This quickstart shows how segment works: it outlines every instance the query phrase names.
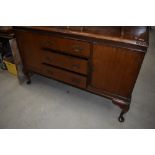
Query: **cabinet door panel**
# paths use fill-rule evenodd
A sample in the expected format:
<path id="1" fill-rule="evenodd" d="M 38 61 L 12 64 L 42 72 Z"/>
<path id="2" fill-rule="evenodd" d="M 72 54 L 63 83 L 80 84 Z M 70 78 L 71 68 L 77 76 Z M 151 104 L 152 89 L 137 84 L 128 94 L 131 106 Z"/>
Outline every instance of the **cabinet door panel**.
<path id="1" fill-rule="evenodd" d="M 113 94 L 125 97 L 130 97 L 131 94 L 136 80 L 138 75 L 139 70 L 141 66 L 142 60 L 143 62 L 144 53 L 140 52 L 132 51 L 132 50 L 114 47 L 104 45 L 94 45 L 93 54 L 93 68 L 91 82 L 91 87 L 92 87 L 96 88 L 101 91 L 106 91 Z"/>

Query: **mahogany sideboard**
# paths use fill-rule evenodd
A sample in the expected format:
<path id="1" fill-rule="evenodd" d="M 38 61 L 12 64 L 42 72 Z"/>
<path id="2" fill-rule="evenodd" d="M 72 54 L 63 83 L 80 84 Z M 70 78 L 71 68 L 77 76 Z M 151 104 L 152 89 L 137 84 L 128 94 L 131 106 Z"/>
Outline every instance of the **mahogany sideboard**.
<path id="1" fill-rule="evenodd" d="M 149 27 L 141 26 L 127 27 L 119 26 L 115 27 L 93 26 L 66 26 L 30 27 L 19 27 L 15 26 L 13 28 L 21 56 L 24 68 L 23 71 L 28 79 L 27 84 L 31 84 L 30 75 L 31 72 L 40 74 L 47 77 L 63 82 L 99 95 L 111 99 L 113 103 L 121 108 L 121 112 L 118 119 L 121 122 L 125 121 L 123 116 L 129 109 L 131 101 L 132 92 L 137 78 L 146 52 L 149 44 Z"/>

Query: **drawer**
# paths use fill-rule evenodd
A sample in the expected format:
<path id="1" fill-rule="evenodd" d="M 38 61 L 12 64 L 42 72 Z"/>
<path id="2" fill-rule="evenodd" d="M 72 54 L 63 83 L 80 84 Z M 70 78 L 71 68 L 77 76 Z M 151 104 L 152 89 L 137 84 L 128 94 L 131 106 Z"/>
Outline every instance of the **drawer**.
<path id="1" fill-rule="evenodd" d="M 86 88 L 86 77 L 66 71 L 59 69 L 57 69 L 57 68 L 45 65 L 42 64 L 41 71 L 42 74 L 46 76 L 51 77 L 55 79 L 63 82 L 68 83 L 72 85 L 76 86 L 80 88 Z"/>
<path id="2" fill-rule="evenodd" d="M 43 64 L 44 63 L 45 63 L 55 66 L 66 69 L 72 71 L 86 75 L 87 75 L 88 61 L 83 59 L 77 58 L 70 56 L 63 55 L 58 53 L 51 52 L 44 50 L 42 51 L 41 52 L 42 56 L 41 56 Z"/>
<path id="3" fill-rule="evenodd" d="M 39 36 L 41 40 L 40 41 L 39 46 L 41 46 L 41 48 L 46 49 L 56 50 L 57 52 L 61 52 L 69 54 L 76 56 L 78 56 L 88 58 L 90 55 L 90 44 L 86 42 L 70 39 L 56 37 L 52 36 L 41 35 Z"/>

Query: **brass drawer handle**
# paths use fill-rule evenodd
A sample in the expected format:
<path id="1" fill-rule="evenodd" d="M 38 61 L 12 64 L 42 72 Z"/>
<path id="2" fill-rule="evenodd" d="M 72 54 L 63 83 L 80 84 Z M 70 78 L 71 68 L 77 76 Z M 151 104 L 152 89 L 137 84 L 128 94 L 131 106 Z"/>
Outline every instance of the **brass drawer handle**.
<path id="1" fill-rule="evenodd" d="M 80 69 L 80 65 L 79 64 L 75 64 L 71 66 L 73 67 L 71 68 L 76 69 Z"/>
<path id="2" fill-rule="evenodd" d="M 50 74 L 53 75 L 54 74 L 53 71 L 47 69 L 46 71 Z"/>
<path id="3" fill-rule="evenodd" d="M 52 46 L 56 43 L 53 41 L 47 41 L 45 44 L 45 46 L 50 47 L 48 46 Z"/>
<path id="4" fill-rule="evenodd" d="M 82 47 L 78 46 L 74 46 L 72 49 L 73 51 L 78 53 L 82 51 L 84 49 Z"/>
<path id="5" fill-rule="evenodd" d="M 48 62 L 52 62 L 54 60 L 51 58 L 47 57 L 45 58 Z"/>
<path id="6" fill-rule="evenodd" d="M 80 80 L 75 78 L 72 78 L 72 82 L 76 83 L 77 84 L 81 83 L 80 82 Z"/>

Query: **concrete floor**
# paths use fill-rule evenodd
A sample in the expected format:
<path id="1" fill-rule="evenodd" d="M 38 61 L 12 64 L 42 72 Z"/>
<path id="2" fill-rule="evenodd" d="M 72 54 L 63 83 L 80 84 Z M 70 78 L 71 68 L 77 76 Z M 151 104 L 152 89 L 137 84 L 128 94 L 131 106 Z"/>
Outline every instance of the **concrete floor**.
<path id="1" fill-rule="evenodd" d="M 112 104 L 110 100 L 92 94 L 72 87 L 37 75 L 33 76 L 31 85 L 25 85 L 27 84 L 20 85 L 15 77 L 11 75 L 6 71 L 0 72 L 0 128 L 155 128 L 155 65 L 155 30 L 152 30 L 150 38 L 150 47 L 146 56 L 139 76 L 133 93 L 132 102 L 130 111 L 126 115 L 126 120 L 124 123 L 120 123 L 116 120 L 120 112 L 120 109 Z"/>

